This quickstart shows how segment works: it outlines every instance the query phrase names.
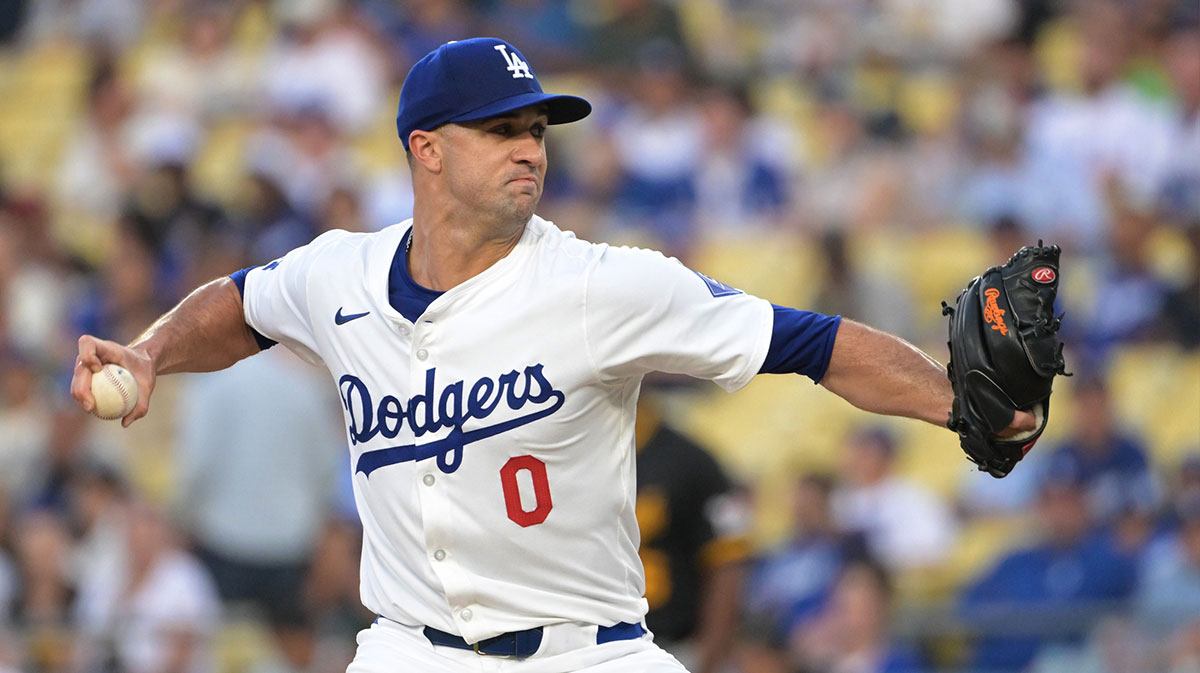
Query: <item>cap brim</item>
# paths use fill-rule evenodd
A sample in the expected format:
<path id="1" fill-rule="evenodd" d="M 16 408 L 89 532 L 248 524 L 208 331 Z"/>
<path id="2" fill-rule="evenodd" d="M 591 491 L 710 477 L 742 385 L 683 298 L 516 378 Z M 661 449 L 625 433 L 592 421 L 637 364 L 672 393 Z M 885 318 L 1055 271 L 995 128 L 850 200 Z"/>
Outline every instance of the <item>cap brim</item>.
<path id="1" fill-rule="evenodd" d="M 584 118 L 590 114 L 592 108 L 588 101 L 577 96 L 531 92 L 502 99 L 447 120 L 449 122 L 473 121 L 501 115 L 528 106 L 542 104 L 547 105 L 548 123 L 552 125 L 570 123 Z"/>

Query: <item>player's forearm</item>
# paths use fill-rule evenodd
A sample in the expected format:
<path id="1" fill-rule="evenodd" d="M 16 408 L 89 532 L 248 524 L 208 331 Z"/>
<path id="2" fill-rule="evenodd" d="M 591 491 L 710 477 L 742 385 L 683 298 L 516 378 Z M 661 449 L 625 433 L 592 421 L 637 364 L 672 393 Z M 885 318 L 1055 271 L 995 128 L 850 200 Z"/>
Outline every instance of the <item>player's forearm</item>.
<path id="1" fill-rule="evenodd" d="M 836 338 L 829 366 L 821 384 L 859 408 L 876 413 L 917 418 L 943 427 L 947 422 L 953 398 L 953 393 L 944 367 L 914 346 L 899 338 L 852 321 L 843 319 Z"/>
<path id="2" fill-rule="evenodd" d="M 204 372 L 222 369 L 258 352 L 259 348 L 250 329 L 245 323 L 241 295 L 231 278 L 224 277 L 201 286 L 159 319 L 129 346 L 136 350 L 144 350 L 153 363 L 156 375 L 183 372 Z"/>

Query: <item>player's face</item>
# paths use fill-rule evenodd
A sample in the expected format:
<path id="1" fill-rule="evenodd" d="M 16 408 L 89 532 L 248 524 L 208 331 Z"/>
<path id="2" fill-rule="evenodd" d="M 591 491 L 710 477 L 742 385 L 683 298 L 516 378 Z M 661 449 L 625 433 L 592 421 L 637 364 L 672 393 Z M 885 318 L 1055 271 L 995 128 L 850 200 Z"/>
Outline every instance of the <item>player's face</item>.
<path id="1" fill-rule="evenodd" d="M 544 137 L 548 119 L 544 106 L 531 106 L 503 115 L 482 120 L 448 125 L 445 170 L 453 194 L 462 202 L 474 208 L 506 220 L 525 222 L 532 216 L 542 193 L 547 164 Z"/>

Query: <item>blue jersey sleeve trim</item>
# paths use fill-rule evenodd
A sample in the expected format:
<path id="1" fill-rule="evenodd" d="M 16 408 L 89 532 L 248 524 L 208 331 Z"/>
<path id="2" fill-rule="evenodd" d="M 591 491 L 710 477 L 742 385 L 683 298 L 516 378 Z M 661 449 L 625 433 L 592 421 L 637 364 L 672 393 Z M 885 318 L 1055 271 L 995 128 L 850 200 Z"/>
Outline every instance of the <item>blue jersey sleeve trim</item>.
<path id="1" fill-rule="evenodd" d="M 256 267 L 247 267 L 234 272 L 229 276 L 236 285 L 240 295 L 244 298 L 246 277 L 249 272 Z M 247 325 L 261 350 L 265 350 L 277 344 L 277 342 L 263 335 L 253 328 Z"/>
<path id="2" fill-rule="evenodd" d="M 772 305 L 774 310 L 772 334 L 768 352 L 759 373 L 795 373 L 805 375 L 818 384 L 828 369 L 836 336 L 842 316 L 830 316 L 819 313 Z"/>

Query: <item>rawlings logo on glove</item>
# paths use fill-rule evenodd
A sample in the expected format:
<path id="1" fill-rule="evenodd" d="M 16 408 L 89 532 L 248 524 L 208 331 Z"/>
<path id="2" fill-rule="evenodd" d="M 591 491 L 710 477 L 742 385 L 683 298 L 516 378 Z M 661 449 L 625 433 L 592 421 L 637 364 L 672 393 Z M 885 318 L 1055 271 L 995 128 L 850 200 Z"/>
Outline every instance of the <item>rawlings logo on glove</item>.
<path id="1" fill-rule="evenodd" d="M 1062 319 L 1052 313 L 1058 286 L 1059 246 L 1044 246 L 1040 240 L 1037 246 L 1025 246 L 1002 266 L 992 267 L 971 281 L 958 297 L 953 308 L 943 302 L 943 314 L 951 316 L 949 328 L 950 361 L 947 367 L 955 398 L 947 426 L 959 435 L 960 443 L 968 458 L 996 478 L 1005 477 L 1037 441 L 1047 424 L 1053 379 L 1057 374 L 1067 375 L 1058 333 Z M 1008 428 L 1017 409 L 1031 411 L 1037 422 L 1037 429 L 1020 435 L 1001 438 L 996 434 Z"/>

